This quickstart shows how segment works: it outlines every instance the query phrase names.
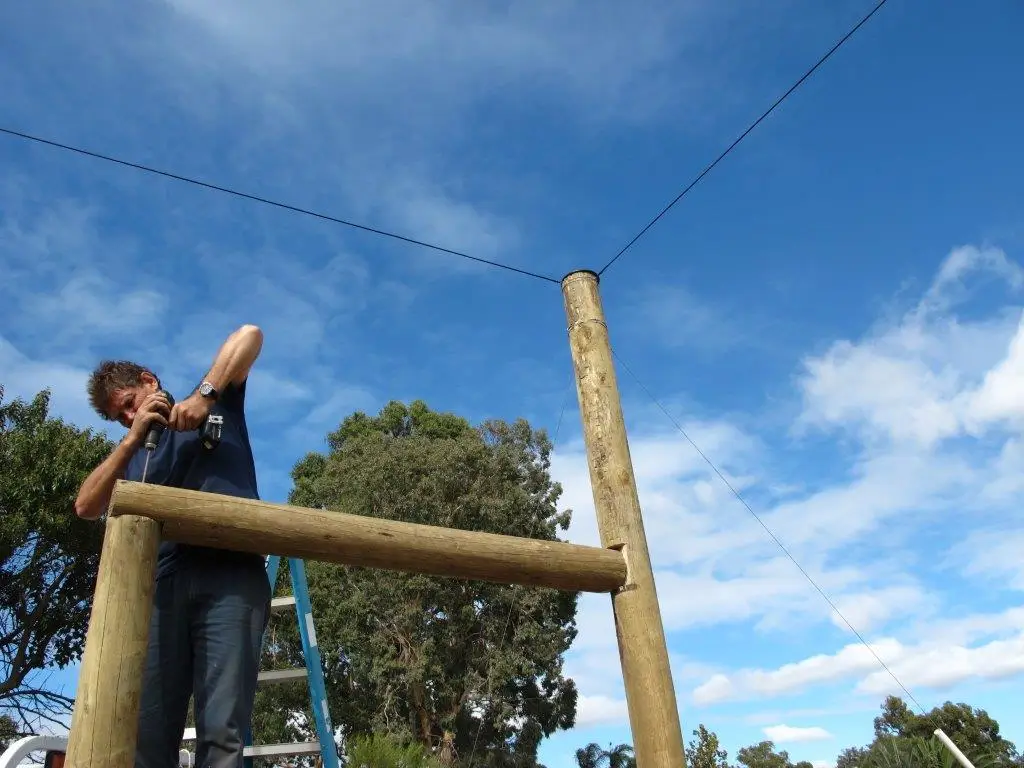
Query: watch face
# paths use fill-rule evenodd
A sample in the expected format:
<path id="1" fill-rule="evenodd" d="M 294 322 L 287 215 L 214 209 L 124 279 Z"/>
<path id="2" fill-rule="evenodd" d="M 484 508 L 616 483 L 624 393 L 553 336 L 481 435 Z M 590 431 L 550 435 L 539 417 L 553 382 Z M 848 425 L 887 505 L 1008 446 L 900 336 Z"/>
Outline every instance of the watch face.
<path id="1" fill-rule="evenodd" d="M 205 397 L 209 397 L 214 391 L 212 385 L 208 383 L 203 383 L 198 390 L 200 394 Z"/>

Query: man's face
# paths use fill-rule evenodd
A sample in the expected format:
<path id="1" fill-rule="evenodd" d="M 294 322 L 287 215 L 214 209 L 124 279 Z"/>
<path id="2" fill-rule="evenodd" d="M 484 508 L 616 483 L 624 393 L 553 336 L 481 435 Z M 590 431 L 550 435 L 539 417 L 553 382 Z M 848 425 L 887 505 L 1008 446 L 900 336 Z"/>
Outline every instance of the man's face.
<path id="1" fill-rule="evenodd" d="M 155 378 L 147 374 L 143 374 L 141 383 L 132 387 L 115 390 L 111 397 L 107 412 L 108 416 L 129 430 L 138 410 L 148 395 L 157 391 L 158 386 Z"/>

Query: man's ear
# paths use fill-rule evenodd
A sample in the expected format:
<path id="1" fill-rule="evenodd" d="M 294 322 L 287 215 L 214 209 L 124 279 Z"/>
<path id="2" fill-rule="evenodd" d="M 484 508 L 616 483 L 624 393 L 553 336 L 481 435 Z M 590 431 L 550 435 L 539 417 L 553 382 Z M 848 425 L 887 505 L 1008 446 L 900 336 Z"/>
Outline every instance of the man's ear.
<path id="1" fill-rule="evenodd" d="M 141 382 L 143 387 L 148 390 L 153 391 L 157 390 L 159 387 L 159 381 L 153 374 L 145 370 L 140 376 Z"/>

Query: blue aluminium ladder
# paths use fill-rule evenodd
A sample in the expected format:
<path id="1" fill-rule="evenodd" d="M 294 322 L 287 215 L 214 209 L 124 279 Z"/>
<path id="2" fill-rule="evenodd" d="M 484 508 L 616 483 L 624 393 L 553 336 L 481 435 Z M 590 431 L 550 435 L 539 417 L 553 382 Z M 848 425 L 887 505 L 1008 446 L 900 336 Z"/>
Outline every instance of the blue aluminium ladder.
<path id="1" fill-rule="evenodd" d="M 288 558 L 293 594 L 274 598 L 271 607 L 272 613 L 294 606 L 306 668 L 264 671 L 259 674 L 260 682 L 268 683 L 289 681 L 306 677 L 315 722 L 317 740 L 312 742 L 266 745 L 253 745 L 251 732 L 247 734 L 245 752 L 245 768 L 253 768 L 253 758 L 320 754 L 322 768 L 340 768 L 327 703 L 326 689 L 313 619 L 304 562 L 297 558 Z M 267 558 L 267 575 L 272 591 L 276 585 L 281 557 L 274 555 Z"/>

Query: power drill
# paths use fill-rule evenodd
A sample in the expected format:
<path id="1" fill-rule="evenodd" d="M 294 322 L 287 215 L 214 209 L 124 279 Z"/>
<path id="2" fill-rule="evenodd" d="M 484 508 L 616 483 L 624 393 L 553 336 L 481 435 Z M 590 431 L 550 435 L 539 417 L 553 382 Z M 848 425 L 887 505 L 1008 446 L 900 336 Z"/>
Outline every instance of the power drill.
<path id="1" fill-rule="evenodd" d="M 200 442 L 204 449 L 211 451 L 217 448 L 221 441 L 223 418 L 220 414 L 208 414 L 198 429 Z M 151 425 L 144 442 L 144 446 L 147 452 L 143 470 L 141 482 L 145 483 L 150 456 L 157 446 L 165 428 L 164 424 L 154 421 Z M 173 407 L 175 403 L 173 396 L 166 390 L 160 390 L 168 401 L 169 405 Z"/>

